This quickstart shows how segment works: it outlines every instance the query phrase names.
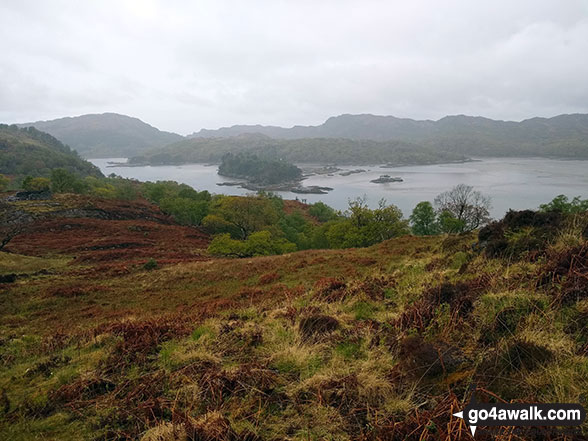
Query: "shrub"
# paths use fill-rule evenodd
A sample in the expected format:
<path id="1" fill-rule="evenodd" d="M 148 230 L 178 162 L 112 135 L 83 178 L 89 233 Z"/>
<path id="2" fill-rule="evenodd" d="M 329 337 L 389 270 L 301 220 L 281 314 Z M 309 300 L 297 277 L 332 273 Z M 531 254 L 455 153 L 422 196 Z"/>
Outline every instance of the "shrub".
<path id="1" fill-rule="evenodd" d="M 478 235 L 479 244 L 484 250 L 485 254 L 491 257 L 506 257 L 519 259 L 529 252 L 544 252 L 560 230 L 564 216 L 557 212 L 535 212 L 531 210 L 516 211 L 510 210 L 502 220 L 490 224 L 481 229 Z"/>
<path id="2" fill-rule="evenodd" d="M 143 269 L 148 270 L 153 270 L 158 268 L 158 264 L 156 260 L 152 258 L 151 258 L 143 265 Z"/>
<path id="3" fill-rule="evenodd" d="M 51 187 L 51 183 L 50 179 L 41 177 L 33 178 L 29 176 L 23 180 L 22 186 L 24 190 L 29 191 L 40 191 L 49 190 Z"/>

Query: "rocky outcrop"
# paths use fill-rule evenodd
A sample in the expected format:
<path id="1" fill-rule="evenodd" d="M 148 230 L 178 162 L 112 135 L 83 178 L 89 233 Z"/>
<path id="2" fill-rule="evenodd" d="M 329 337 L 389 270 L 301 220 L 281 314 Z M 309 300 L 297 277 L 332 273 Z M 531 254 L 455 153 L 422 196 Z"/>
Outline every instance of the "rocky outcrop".
<path id="1" fill-rule="evenodd" d="M 47 190 L 41 190 L 39 191 L 22 191 L 18 192 L 14 195 L 9 196 L 6 200 L 10 202 L 26 201 L 41 200 L 49 200 L 53 197 L 51 191 Z"/>

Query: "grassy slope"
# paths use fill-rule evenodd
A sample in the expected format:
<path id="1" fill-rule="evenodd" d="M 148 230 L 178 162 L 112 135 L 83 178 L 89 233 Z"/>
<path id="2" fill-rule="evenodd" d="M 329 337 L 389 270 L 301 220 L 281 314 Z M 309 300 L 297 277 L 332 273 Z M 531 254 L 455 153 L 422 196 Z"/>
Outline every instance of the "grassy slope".
<path id="1" fill-rule="evenodd" d="M 226 259 L 170 263 L 150 272 L 135 264 L 120 271 L 95 262 L 68 260 L 66 256 L 34 258 L 0 254 L 0 272 L 12 271 L 1 264 L 21 259 L 21 272 L 32 274 L 1 287 L 0 338 L 0 439 L 181 439 L 186 433 L 198 439 L 301 439 L 470 439 L 461 422 L 449 415 L 468 399 L 467 387 L 474 382 L 507 400 L 579 402 L 588 388 L 585 319 L 588 315 L 588 299 L 560 303 L 561 284 L 537 286 L 550 260 L 511 262 L 486 258 L 471 251 L 472 235 L 456 239 L 403 237 L 366 249 L 307 251 L 289 255 L 236 260 Z M 556 439 L 546 431 L 534 438 L 529 434 L 502 439 Z M 489 439 L 490 428 L 476 434 L 477 439 Z M 39 275 L 43 262 L 52 270 Z M 566 439 L 580 439 L 579 431 Z"/>

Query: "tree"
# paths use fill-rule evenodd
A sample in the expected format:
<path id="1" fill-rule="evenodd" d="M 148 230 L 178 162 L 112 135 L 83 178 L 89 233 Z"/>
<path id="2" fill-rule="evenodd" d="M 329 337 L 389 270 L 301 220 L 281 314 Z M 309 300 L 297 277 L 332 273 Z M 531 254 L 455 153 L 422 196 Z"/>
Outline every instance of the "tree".
<path id="1" fill-rule="evenodd" d="M 456 234 L 465 231 L 465 222 L 454 217 L 452 213 L 447 210 L 443 210 L 438 216 L 438 223 L 440 230 L 444 233 L 452 234 Z"/>
<path id="2" fill-rule="evenodd" d="M 331 222 L 325 234 L 331 248 L 363 247 L 372 245 L 379 242 L 408 233 L 407 221 L 402 219 L 402 213 L 396 206 L 392 205 L 387 206 L 385 200 L 381 200 L 377 209 L 371 210 L 367 205 L 365 198 L 359 198 L 349 202 L 349 208 L 344 219 Z"/>
<path id="3" fill-rule="evenodd" d="M 401 210 L 394 205 L 386 205 L 386 201 L 383 199 L 379 201 L 379 205 L 377 209 L 373 210 L 373 216 L 367 228 L 367 235 L 370 245 L 373 244 L 409 233 L 408 222 L 409 221 L 403 220 L 403 215 Z"/>
<path id="4" fill-rule="evenodd" d="M 322 202 L 316 202 L 308 208 L 308 213 L 312 216 L 316 218 L 320 222 L 326 222 L 334 219 L 337 217 L 337 213 L 330 207 Z"/>
<path id="5" fill-rule="evenodd" d="M 51 187 L 51 181 L 47 178 L 40 177 L 34 178 L 27 176 L 23 181 L 22 186 L 24 190 L 31 191 L 40 191 L 49 190 Z"/>
<path id="6" fill-rule="evenodd" d="M 409 218 L 413 234 L 420 236 L 437 234 L 439 231 L 439 225 L 437 221 L 437 217 L 434 209 L 431 203 L 427 201 L 424 201 L 417 204 L 413 210 L 411 215 Z"/>
<path id="7" fill-rule="evenodd" d="M 220 234 L 215 236 L 208 247 L 208 252 L 212 255 L 221 256 L 246 257 L 245 243 L 241 241 L 237 240 L 231 238 L 230 234 L 226 233 L 224 234 Z"/>
<path id="8" fill-rule="evenodd" d="M 227 196 L 221 198 L 216 201 L 211 208 L 211 214 L 215 215 L 221 218 L 226 222 L 235 226 L 238 233 L 237 239 L 245 239 L 252 233 L 263 229 L 268 226 L 274 225 L 278 220 L 278 213 L 274 205 L 271 200 L 265 197 L 253 196 L 242 197 L 234 196 Z"/>
<path id="9" fill-rule="evenodd" d="M 296 245 L 282 238 L 273 238 L 271 232 L 265 230 L 252 233 L 246 240 L 238 240 L 234 239 L 227 233 L 216 235 L 211 242 L 208 248 L 208 252 L 213 255 L 221 256 L 242 257 L 281 254 L 296 251 Z"/>
<path id="10" fill-rule="evenodd" d="M 549 203 L 540 205 L 540 210 L 546 212 L 557 212 L 567 214 L 571 214 L 582 213 L 588 211 L 588 200 L 583 200 L 578 196 L 574 197 L 571 203 L 566 195 L 558 195 Z"/>
<path id="11" fill-rule="evenodd" d="M 245 242 L 247 255 L 254 256 L 281 254 L 296 251 L 296 245 L 284 239 L 277 238 L 273 238 L 270 232 L 265 230 L 257 232 L 251 234 Z"/>
<path id="12" fill-rule="evenodd" d="M 458 233 L 471 231 L 489 222 L 490 218 L 491 199 L 479 192 L 474 190 L 472 186 L 460 184 L 450 190 L 440 194 L 436 197 L 434 202 L 439 216 L 443 216 L 447 221 L 452 217 L 457 222 L 450 222 L 453 228 L 458 228 L 458 231 L 450 231 Z"/>
<path id="13" fill-rule="evenodd" d="M 76 184 L 76 176 L 64 169 L 58 169 L 60 168 L 51 170 L 51 186 L 53 191 L 57 193 L 69 192 L 73 192 Z"/>
<path id="14" fill-rule="evenodd" d="M 173 198 L 168 198 L 160 200 L 160 207 L 165 213 L 173 215 L 176 221 L 184 225 L 200 225 L 202 221 L 206 216 L 208 211 L 208 202 L 204 201 L 200 201 L 182 197 L 177 197 Z"/>

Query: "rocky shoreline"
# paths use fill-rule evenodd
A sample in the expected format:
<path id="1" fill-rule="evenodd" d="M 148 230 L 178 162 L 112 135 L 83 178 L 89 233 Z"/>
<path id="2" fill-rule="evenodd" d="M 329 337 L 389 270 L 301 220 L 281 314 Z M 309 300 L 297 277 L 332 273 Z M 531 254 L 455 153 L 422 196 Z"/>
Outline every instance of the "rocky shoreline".
<path id="1" fill-rule="evenodd" d="M 277 191 L 290 192 L 298 194 L 326 194 L 334 189 L 330 187 L 316 186 L 304 186 L 298 181 L 289 182 L 277 184 L 259 184 L 243 181 L 245 182 L 223 182 L 215 184 L 218 186 L 235 186 L 253 191 Z"/>

